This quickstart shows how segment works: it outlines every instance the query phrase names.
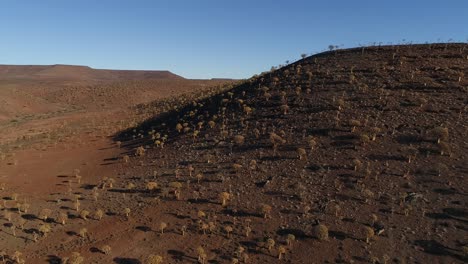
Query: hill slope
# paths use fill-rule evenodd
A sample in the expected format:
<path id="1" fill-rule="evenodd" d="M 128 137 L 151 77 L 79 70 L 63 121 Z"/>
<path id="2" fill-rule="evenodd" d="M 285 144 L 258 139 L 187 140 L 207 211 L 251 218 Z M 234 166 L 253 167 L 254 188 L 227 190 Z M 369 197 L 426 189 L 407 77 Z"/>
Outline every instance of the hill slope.
<path id="1" fill-rule="evenodd" d="M 145 157 L 132 159 L 127 175 L 155 175 L 162 192 L 154 196 L 163 199 L 151 216 L 156 221 L 170 221 L 173 231 L 188 226 L 190 236 L 167 236 L 158 250 L 175 261 L 185 257 L 196 258 L 195 248 L 202 245 L 212 259 L 224 264 L 235 255 L 240 244 L 254 263 L 276 263 L 280 244 L 287 249 L 285 259 L 292 263 L 387 263 L 387 259 L 396 263 L 467 262 L 463 246 L 467 246 L 468 216 L 467 152 L 468 148 L 466 120 L 468 59 L 468 44 L 432 44 L 404 46 L 373 47 L 327 52 L 313 56 L 250 80 L 229 90 L 200 99 L 190 98 L 177 105 L 173 102 L 157 104 L 173 110 L 156 116 L 137 127 L 121 133 L 119 139 L 130 139 L 126 146 L 133 149 L 143 143 L 149 149 Z M 329 241 L 318 240 L 318 222 L 328 228 Z M 182 183 L 179 200 L 171 198 L 174 182 Z M 215 223 L 214 230 L 207 236 L 197 229 Z M 139 178 L 124 178 L 123 182 L 131 182 L 138 186 L 144 185 Z M 298 241 L 289 246 L 286 242 L 288 234 L 293 234 Z M 221 205 L 220 194 L 229 197 L 226 207 Z M 276 241 L 276 245 L 268 250 L 269 239 Z M 201 209 L 208 217 L 196 216 Z M 232 236 L 225 232 L 227 227 L 232 228 Z M 246 229 L 253 232 L 246 238 Z"/>

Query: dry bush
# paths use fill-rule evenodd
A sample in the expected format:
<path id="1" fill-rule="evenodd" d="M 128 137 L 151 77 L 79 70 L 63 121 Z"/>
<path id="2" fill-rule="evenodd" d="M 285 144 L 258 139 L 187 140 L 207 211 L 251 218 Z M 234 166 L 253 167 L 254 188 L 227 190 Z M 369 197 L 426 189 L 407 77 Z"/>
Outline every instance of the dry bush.
<path id="1" fill-rule="evenodd" d="M 145 263 L 146 264 L 162 264 L 163 262 L 163 257 L 159 255 L 149 255 L 146 260 Z"/>
<path id="2" fill-rule="evenodd" d="M 135 155 L 138 156 L 144 156 L 146 151 L 145 152 L 145 148 L 143 146 L 139 146 L 141 147 L 136 148 Z"/>
<path id="3" fill-rule="evenodd" d="M 69 261 L 63 261 L 64 263 L 69 264 L 80 264 L 84 263 L 84 259 L 79 252 L 73 252 L 69 258 L 66 259 Z"/>
<path id="4" fill-rule="evenodd" d="M 321 241 L 325 241 L 328 240 L 328 229 L 325 225 L 321 224 L 317 225 L 313 228 L 313 234 L 317 239 Z"/>
<path id="5" fill-rule="evenodd" d="M 236 135 L 235 137 L 234 135 L 233 141 L 236 145 L 240 145 L 239 146 L 244 144 L 245 141 L 245 137 L 241 135 Z"/>

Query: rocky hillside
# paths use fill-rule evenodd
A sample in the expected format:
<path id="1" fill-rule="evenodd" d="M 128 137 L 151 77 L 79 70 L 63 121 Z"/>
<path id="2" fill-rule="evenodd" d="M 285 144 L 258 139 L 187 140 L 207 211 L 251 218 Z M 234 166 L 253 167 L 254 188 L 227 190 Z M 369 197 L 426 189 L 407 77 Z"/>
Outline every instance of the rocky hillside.
<path id="1" fill-rule="evenodd" d="M 164 197 L 175 191 L 177 198 L 164 200 L 161 215 L 173 215 L 174 229 L 190 226 L 190 236 L 182 239 L 194 249 L 201 245 L 213 261 L 223 263 L 232 258 L 243 259 L 239 249 L 248 253 L 252 263 L 273 263 L 279 256 L 291 263 L 427 263 L 436 261 L 460 263 L 466 261 L 468 225 L 467 196 L 468 148 L 466 123 L 468 56 L 468 44 L 430 44 L 424 45 L 369 47 L 327 52 L 309 57 L 272 72 L 261 75 L 233 88 L 205 98 L 170 106 L 173 110 L 159 115 L 134 128 L 118 135 L 130 149 L 143 145 L 136 153 L 145 156 L 132 159 L 131 175 L 154 175 Z M 172 256 L 176 264 L 181 249 L 169 239 L 162 245 Z M 208 237 L 200 229 L 216 224 Z"/>

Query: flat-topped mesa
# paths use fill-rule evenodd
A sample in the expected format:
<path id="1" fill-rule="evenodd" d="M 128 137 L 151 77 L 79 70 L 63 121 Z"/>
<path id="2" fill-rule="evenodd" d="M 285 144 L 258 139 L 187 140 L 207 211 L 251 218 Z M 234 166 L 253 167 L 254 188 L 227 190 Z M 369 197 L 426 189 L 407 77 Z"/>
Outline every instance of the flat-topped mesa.
<path id="1" fill-rule="evenodd" d="M 110 81 L 137 80 L 152 79 L 182 79 L 184 78 L 165 70 L 158 71 L 148 70 L 122 70 L 100 69 L 96 69 L 86 66 L 74 65 L 56 64 L 54 65 L 0 65 L 0 80 L 18 79 L 35 80 L 46 80 L 51 79 L 70 80 L 75 81 L 79 80 Z"/>

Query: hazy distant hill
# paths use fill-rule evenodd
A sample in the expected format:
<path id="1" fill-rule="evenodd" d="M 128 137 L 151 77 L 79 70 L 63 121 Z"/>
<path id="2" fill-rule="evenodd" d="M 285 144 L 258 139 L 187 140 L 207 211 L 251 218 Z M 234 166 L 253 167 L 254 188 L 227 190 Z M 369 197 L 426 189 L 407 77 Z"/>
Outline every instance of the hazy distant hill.
<path id="1" fill-rule="evenodd" d="M 94 69 L 87 66 L 65 65 L 58 65 L 0 65 L 0 80 L 24 79 L 33 80 L 62 80 L 79 81 L 83 80 L 90 81 L 110 81 L 131 80 L 136 79 L 140 80 L 145 79 L 182 79 L 184 78 L 168 71 L 120 70 Z"/>

